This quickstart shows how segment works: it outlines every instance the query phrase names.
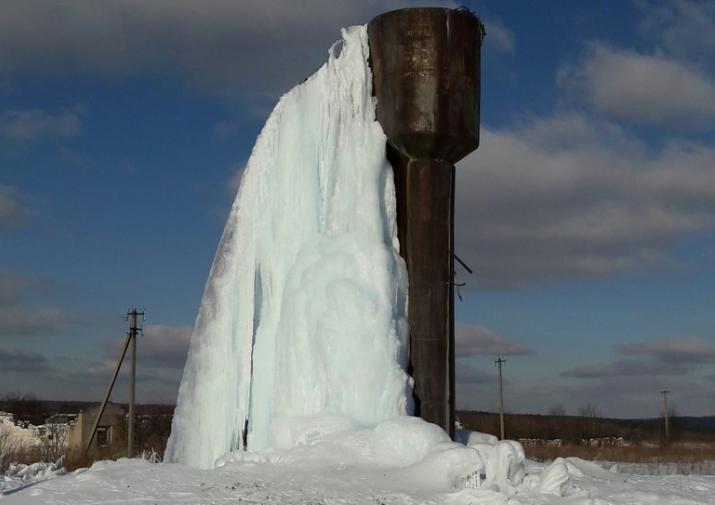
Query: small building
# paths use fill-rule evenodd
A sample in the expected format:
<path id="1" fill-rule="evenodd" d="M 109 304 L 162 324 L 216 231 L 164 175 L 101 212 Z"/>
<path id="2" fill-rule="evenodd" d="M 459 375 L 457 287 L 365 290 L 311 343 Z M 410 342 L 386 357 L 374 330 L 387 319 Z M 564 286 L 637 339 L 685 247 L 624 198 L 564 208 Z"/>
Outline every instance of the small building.
<path id="1" fill-rule="evenodd" d="M 117 442 L 124 439 L 126 430 L 126 418 L 124 408 L 116 404 L 108 403 L 100 420 L 95 437 L 92 443 L 92 448 L 108 447 Z M 87 446 L 100 406 L 98 405 L 81 410 L 71 430 L 69 440 L 69 448 L 74 449 L 83 449 Z"/>

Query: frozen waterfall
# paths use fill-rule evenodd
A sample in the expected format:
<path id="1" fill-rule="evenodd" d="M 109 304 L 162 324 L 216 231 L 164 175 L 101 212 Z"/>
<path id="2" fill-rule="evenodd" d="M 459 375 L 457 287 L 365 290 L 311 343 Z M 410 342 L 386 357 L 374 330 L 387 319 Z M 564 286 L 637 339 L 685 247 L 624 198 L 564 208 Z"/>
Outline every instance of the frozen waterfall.
<path id="1" fill-rule="evenodd" d="M 386 138 L 375 118 L 366 27 L 360 26 L 342 30 L 342 40 L 331 48 L 327 62 L 315 74 L 283 96 L 273 110 L 253 148 L 211 269 L 191 341 L 165 459 L 210 469 L 221 455 L 242 448 L 253 451 L 276 447 L 285 427 L 305 419 L 326 416 L 341 418 L 357 426 L 371 427 L 390 417 L 411 413 L 411 380 L 405 371 L 408 357 L 407 304 L 407 275 L 396 238 L 395 199 L 392 170 L 385 156 Z"/>

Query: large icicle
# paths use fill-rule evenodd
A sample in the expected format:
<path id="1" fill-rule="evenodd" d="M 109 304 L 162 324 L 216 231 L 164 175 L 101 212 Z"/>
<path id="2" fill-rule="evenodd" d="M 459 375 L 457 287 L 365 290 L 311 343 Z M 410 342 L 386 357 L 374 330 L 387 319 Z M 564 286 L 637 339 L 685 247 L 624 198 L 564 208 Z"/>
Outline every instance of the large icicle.
<path id="1" fill-rule="evenodd" d="M 328 61 L 314 75 L 282 97 L 260 133 L 246 168 L 207 282 L 182 381 L 165 459 L 208 468 L 223 454 L 242 447 L 243 429 L 247 426 L 248 451 L 274 447 L 274 429 L 310 416 L 340 416 L 357 425 L 373 426 L 388 418 L 411 412 L 410 380 L 405 371 L 407 358 L 406 303 L 407 276 L 396 239 L 394 187 L 391 168 L 385 158 L 385 137 L 374 115 L 366 27 L 353 27 L 342 31 L 342 41 L 331 48 Z"/>

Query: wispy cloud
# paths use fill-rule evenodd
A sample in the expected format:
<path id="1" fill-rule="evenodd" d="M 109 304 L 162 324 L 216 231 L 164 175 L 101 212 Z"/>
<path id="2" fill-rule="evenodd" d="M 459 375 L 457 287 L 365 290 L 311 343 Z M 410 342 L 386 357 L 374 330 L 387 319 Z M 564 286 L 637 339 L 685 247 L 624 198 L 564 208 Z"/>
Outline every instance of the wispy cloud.
<path id="1" fill-rule="evenodd" d="M 578 366 L 561 372 L 560 375 L 564 377 L 591 379 L 609 377 L 622 377 L 644 375 L 684 375 L 690 372 L 688 366 L 678 365 L 669 365 L 654 361 L 635 361 L 620 360 L 599 364 Z"/>
<path id="2" fill-rule="evenodd" d="M 495 374 L 478 369 L 459 363 L 456 367 L 456 384 L 459 389 L 472 385 L 479 385 L 488 384 L 492 385 L 496 383 L 497 378 Z"/>
<path id="3" fill-rule="evenodd" d="M 656 340 L 620 345 L 616 347 L 616 351 L 621 354 L 632 355 L 648 355 L 660 363 L 679 365 L 715 363 L 715 342 L 697 338 L 672 338 L 674 339 Z"/>
<path id="4" fill-rule="evenodd" d="M 62 310 L 50 308 L 0 307 L 0 336 L 33 336 L 54 334 L 58 333 L 67 327 L 74 319 Z"/>
<path id="5" fill-rule="evenodd" d="M 116 360 L 105 359 L 107 360 L 96 360 L 87 362 L 83 361 L 75 361 L 75 368 L 68 371 L 59 371 L 55 370 L 52 374 L 52 379 L 74 384 L 83 384 L 90 387 L 100 387 L 108 385 L 116 368 Z M 136 379 L 140 383 L 161 383 L 162 385 L 169 384 L 178 390 L 178 378 L 169 378 L 150 367 L 145 367 L 138 365 Z M 129 378 L 130 369 L 127 359 L 124 363 L 118 375 L 118 382 L 125 383 Z"/>
<path id="6" fill-rule="evenodd" d="M 148 364 L 154 366 L 178 369 L 182 369 L 185 363 L 193 328 L 192 326 L 186 325 L 177 326 L 158 324 L 145 325 L 142 337 L 142 360 Z"/>
<path id="7" fill-rule="evenodd" d="M 637 2 L 643 15 L 640 27 L 641 34 L 648 40 L 654 43 L 660 53 L 666 54 L 696 63 L 703 67 L 715 68 L 715 62 L 712 57 L 715 50 L 715 2 L 709 1 L 687 0 L 673 0 L 666 2 L 650 0 L 641 0 Z"/>
<path id="8" fill-rule="evenodd" d="M 13 372 L 17 371 L 22 372 L 34 373 L 49 370 L 48 360 L 42 355 L 38 353 L 24 351 L 24 350 L 8 348 L 0 345 L 0 369 L 4 371 Z"/>
<path id="9" fill-rule="evenodd" d="M 81 124 L 78 115 L 73 112 L 65 111 L 54 114 L 38 109 L 17 109 L 4 112 L 0 117 L 0 136 L 7 140 L 21 142 L 30 142 L 42 138 L 66 138 L 78 135 L 81 130 Z"/>
<path id="10" fill-rule="evenodd" d="M 522 343 L 512 339 L 479 325 L 470 325 L 457 323 L 455 329 L 455 340 L 456 354 L 458 358 L 465 358 L 474 356 L 525 355 L 534 353 L 534 351 Z"/>
<path id="11" fill-rule="evenodd" d="M 181 372 L 185 364 L 193 328 L 189 325 L 148 324 L 144 326 L 143 331 L 138 338 L 139 349 L 137 358 L 140 368 L 147 370 L 159 370 L 171 372 Z M 93 363 L 91 372 L 96 373 L 99 369 L 103 374 L 108 369 L 114 366 L 115 361 L 121 350 L 122 342 L 105 343 L 102 353 L 102 359 Z"/>
<path id="12" fill-rule="evenodd" d="M 487 21 L 485 24 L 485 29 L 487 34 L 484 43 L 487 48 L 491 47 L 501 53 L 512 54 L 515 49 L 515 36 L 512 30 L 508 28 L 501 23 L 496 21 Z"/>
<path id="13" fill-rule="evenodd" d="M 44 291 L 47 287 L 38 279 L 7 270 L 0 269 L 0 336 L 13 337 L 38 336 L 56 334 L 67 328 L 74 321 L 73 317 L 60 309 L 41 307 L 28 307 L 24 302 L 25 296 Z"/>
<path id="14" fill-rule="evenodd" d="M 138 390 L 141 396 L 152 401 L 175 401 L 181 375 L 185 362 L 192 330 L 190 325 L 179 325 L 151 324 L 145 326 L 142 334 L 138 336 L 137 371 Z M 105 344 L 100 350 L 100 358 L 87 360 L 72 357 L 59 359 L 63 365 L 54 369 L 48 374 L 46 379 L 65 384 L 73 390 L 80 384 L 85 390 L 76 394 L 84 398 L 88 390 L 98 395 L 108 384 L 114 372 L 121 348 L 119 341 Z M 126 357 L 118 376 L 118 382 L 113 394 L 113 398 L 124 398 L 130 368 Z"/>
<path id="15" fill-rule="evenodd" d="M 670 400 L 681 413 L 689 415 L 713 415 L 712 407 L 715 403 L 715 390 L 711 384 L 687 376 L 645 375 L 596 377 L 591 380 L 571 380 L 542 378 L 514 379 L 506 388 L 505 399 L 507 411 L 514 412 L 546 413 L 554 403 L 563 404 L 568 412 L 577 412 L 579 407 L 587 403 L 593 403 L 604 416 L 625 417 L 655 417 L 661 413 L 662 399 L 658 391 L 667 386 L 672 392 Z M 497 388 L 493 382 L 481 384 L 464 384 L 458 389 L 457 402 L 459 407 L 480 410 L 497 410 Z"/>
<path id="16" fill-rule="evenodd" d="M 715 342 L 694 338 L 674 338 L 618 345 L 614 348 L 618 354 L 625 355 L 641 356 L 641 359 L 619 360 L 598 364 L 577 366 L 559 373 L 562 376 L 589 379 L 608 377 L 618 377 L 642 375 L 686 375 L 694 372 L 698 365 L 702 365 L 715 363 Z"/>
<path id="17" fill-rule="evenodd" d="M 22 223 L 26 219 L 27 211 L 20 201 L 19 192 L 12 186 L 4 185 L 0 184 L 0 228 L 12 228 Z"/>

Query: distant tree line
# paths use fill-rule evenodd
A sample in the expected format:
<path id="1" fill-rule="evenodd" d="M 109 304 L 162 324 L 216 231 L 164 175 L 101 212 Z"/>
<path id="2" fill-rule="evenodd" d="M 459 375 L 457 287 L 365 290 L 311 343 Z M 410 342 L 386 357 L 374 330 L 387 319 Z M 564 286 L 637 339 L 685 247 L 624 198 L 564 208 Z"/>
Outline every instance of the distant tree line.
<path id="1" fill-rule="evenodd" d="M 505 429 L 506 437 L 512 439 L 526 438 L 545 439 L 560 439 L 565 443 L 580 444 L 583 439 L 614 437 L 621 437 L 625 440 L 634 442 L 649 441 L 659 441 L 663 436 L 663 418 L 639 419 L 616 419 L 601 417 L 596 405 L 588 404 L 579 409 L 579 415 L 567 416 L 563 407 L 557 406 L 549 410 L 549 414 L 505 414 Z M 670 424 L 671 440 L 715 440 L 715 428 L 711 425 L 699 426 L 695 423 L 688 422 L 689 418 L 680 417 L 674 409 L 670 413 Z M 499 434 L 499 416 L 495 413 L 476 411 L 457 411 L 457 418 L 466 429 L 494 434 Z"/>

